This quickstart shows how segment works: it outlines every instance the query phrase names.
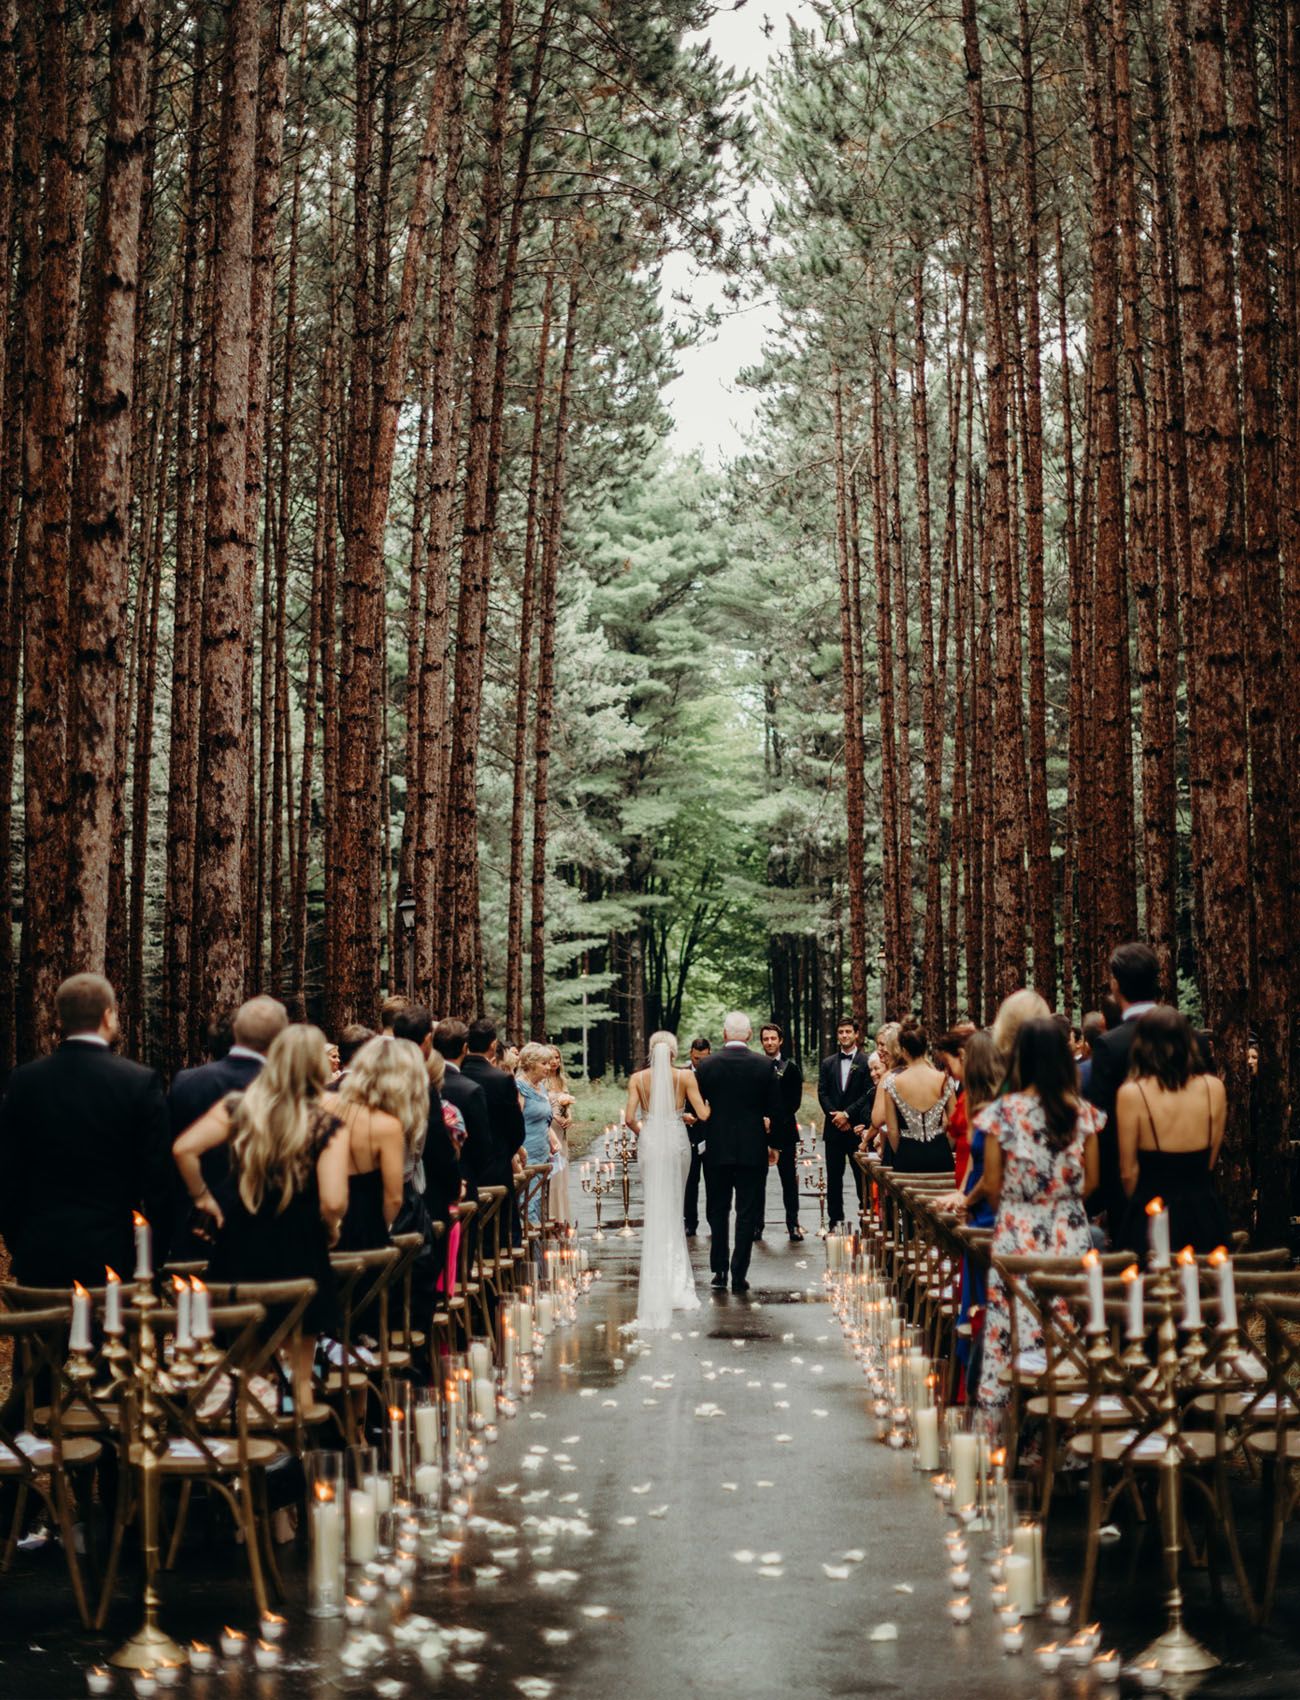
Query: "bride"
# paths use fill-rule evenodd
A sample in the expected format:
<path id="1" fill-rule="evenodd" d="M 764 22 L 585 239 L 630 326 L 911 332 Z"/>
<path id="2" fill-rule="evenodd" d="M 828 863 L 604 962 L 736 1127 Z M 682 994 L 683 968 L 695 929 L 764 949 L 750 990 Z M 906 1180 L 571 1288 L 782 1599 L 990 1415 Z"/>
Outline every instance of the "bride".
<path id="1" fill-rule="evenodd" d="M 642 1181 L 644 1205 L 643 1241 L 636 1326 L 643 1330 L 668 1328 L 674 1311 L 699 1308 L 685 1237 L 683 1205 L 691 1152 L 682 1113 L 688 1101 L 699 1124 L 708 1120 L 709 1112 L 692 1071 L 674 1068 L 678 1042 L 673 1034 L 661 1031 L 652 1035 L 649 1046 L 650 1066 L 630 1076 L 624 1119 L 638 1135 L 637 1157 Z"/>

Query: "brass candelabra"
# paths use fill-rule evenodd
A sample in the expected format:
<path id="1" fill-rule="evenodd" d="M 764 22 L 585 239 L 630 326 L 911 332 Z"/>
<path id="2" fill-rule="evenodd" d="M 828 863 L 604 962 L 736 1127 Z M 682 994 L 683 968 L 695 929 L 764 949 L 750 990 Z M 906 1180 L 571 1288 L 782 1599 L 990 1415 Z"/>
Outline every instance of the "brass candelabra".
<path id="1" fill-rule="evenodd" d="M 630 1165 L 636 1153 L 636 1138 L 626 1123 L 620 1123 L 612 1142 L 612 1156 L 620 1167 L 620 1182 L 622 1195 L 623 1225 L 616 1231 L 617 1237 L 634 1237 L 634 1232 L 630 1220 L 631 1186 Z M 611 1148 L 611 1141 L 607 1140 L 607 1148 Z"/>
<path id="2" fill-rule="evenodd" d="M 613 1161 L 596 1163 L 593 1168 L 586 1164 L 582 1165 L 581 1184 L 583 1192 L 595 1200 L 596 1222 L 592 1237 L 595 1242 L 603 1242 L 606 1237 L 602 1224 L 602 1199 L 614 1189 L 615 1182 Z"/>
<path id="3" fill-rule="evenodd" d="M 815 1158 L 809 1166 L 811 1171 L 808 1177 L 808 1183 L 802 1190 L 804 1196 L 817 1199 L 819 1207 L 819 1226 L 817 1232 L 818 1238 L 825 1238 L 827 1234 L 826 1212 L 827 1178 L 824 1165 Z"/>

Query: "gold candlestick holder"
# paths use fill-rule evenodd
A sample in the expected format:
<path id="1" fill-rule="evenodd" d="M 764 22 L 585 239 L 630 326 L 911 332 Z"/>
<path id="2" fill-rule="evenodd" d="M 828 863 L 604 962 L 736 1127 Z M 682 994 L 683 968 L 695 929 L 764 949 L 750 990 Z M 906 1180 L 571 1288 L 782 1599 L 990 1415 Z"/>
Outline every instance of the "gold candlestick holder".
<path id="1" fill-rule="evenodd" d="M 622 1196 L 623 1220 L 622 1226 L 616 1232 L 617 1237 L 634 1237 L 635 1230 L 631 1227 L 630 1216 L 631 1188 L 630 1165 L 636 1150 L 636 1141 L 626 1124 L 621 1124 L 613 1148 L 615 1160 L 621 1165 L 620 1180 Z"/>
<path id="2" fill-rule="evenodd" d="M 141 1548 L 144 1565 L 143 1620 L 139 1629 L 109 1659 L 115 1667 L 133 1670 L 151 1669 L 163 1662 L 184 1664 L 185 1653 L 160 1626 L 157 1577 L 160 1566 L 160 1464 L 166 1452 L 166 1435 L 162 1426 L 163 1410 L 157 1394 L 168 1382 L 160 1363 L 153 1314 L 161 1305 L 147 1277 L 136 1282 L 133 1307 L 138 1319 L 134 1353 L 125 1343 L 109 1362 L 112 1389 L 121 1394 L 127 1463 L 137 1471 L 141 1527 Z M 197 1371 L 187 1353 L 185 1373 Z"/>
<path id="3" fill-rule="evenodd" d="M 581 1177 L 582 1192 L 595 1199 L 596 1217 L 595 1229 L 591 1238 L 596 1242 L 603 1242 L 606 1237 L 602 1224 L 602 1208 L 603 1198 L 613 1190 L 615 1183 L 612 1165 L 597 1164 L 594 1171 Z"/>
<path id="4" fill-rule="evenodd" d="M 1149 1287 L 1160 1308 L 1154 1389 L 1165 1448 L 1160 1463 L 1160 1508 L 1166 1575 L 1167 1628 L 1139 1655 L 1141 1660 L 1156 1659 L 1168 1674 L 1183 1675 L 1199 1673 L 1218 1667 L 1220 1660 L 1192 1636 L 1183 1623 L 1183 1599 L 1180 1580 L 1182 1549 L 1182 1469 L 1178 1393 L 1184 1373 L 1179 1351 L 1175 1306 L 1177 1287 L 1171 1268 L 1157 1269 Z M 1193 1378 L 1200 1371 L 1200 1356 L 1189 1362 L 1189 1373 Z"/>
<path id="5" fill-rule="evenodd" d="M 826 1218 L 827 1178 L 824 1165 L 817 1161 L 814 1172 L 809 1178 L 810 1183 L 803 1188 L 803 1196 L 816 1199 L 819 1206 L 819 1226 L 817 1230 L 817 1237 L 825 1239 L 828 1233 Z"/>

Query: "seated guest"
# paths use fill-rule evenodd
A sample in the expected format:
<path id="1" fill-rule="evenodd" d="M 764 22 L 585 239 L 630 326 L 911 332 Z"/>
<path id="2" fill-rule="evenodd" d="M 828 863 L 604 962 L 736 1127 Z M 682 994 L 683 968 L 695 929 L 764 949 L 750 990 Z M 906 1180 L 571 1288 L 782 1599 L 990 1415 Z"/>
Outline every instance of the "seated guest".
<path id="1" fill-rule="evenodd" d="M 993 1256 L 1045 1254 L 1079 1259 L 1092 1247 L 1085 1198 L 1095 1185 L 1098 1172 L 1097 1133 L 1102 1117 L 1078 1095 L 1077 1070 L 1066 1035 L 1050 1016 L 1028 1020 L 1020 1027 L 1008 1074 L 1015 1086 L 980 1111 L 975 1123 L 984 1131 L 984 1190 L 997 1212 L 992 1243 Z M 978 1403 L 989 1416 L 999 1416 L 1010 1393 L 1007 1377 L 1013 1355 L 1042 1347 L 1041 1334 L 1021 1306 L 1017 1311 L 1020 1339 L 1012 1341 L 1008 1297 L 996 1269 L 989 1279 Z"/>
<path id="2" fill-rule="evenodd" d="M 0 1231 L 9 1250 L 13 1275 L 21 1283 L 38 1286 L 103 1285 L 107 1265 L 129 1280 L 134 1267 L 132 1211 L 141 1208 L 165 1247 L 166 1218 L 175 1188 L 167 1157 L 169 1145 L 166 1103 L 157 1073 L 113 1053 L 119 1030 L 115 995 L 109 981 L 95 974 L 77 974 L 62 982 L 56 993 L 56 1010 L 63 1041 L 53 1053 L 23 1065 L 12 1074 L 0 1110 Z"/>
<path id="3" fill-rule="evenodd" d="M 362 1047 L 375 1037 L 373 1030 L 362 1024 L 356 1023 L 344 1027 L 337 1046 L 338 1070 L 330 1083 L 330 1091 L 338 1091 L 346 1077 L 353 1060 Z"/>
<path id="4" fill-rule="evenodd" d="M 1145 1261 L 1148 1247 L 1146 1205 L 1154 1197 L 1162 1198 L 1170 1215 L 1170 1242 L 1175 1251 L 1189 1245 L 1202 1255 L 1229 1241 L 1230 1227 L 1226 1211 L 1212 1180 L 1226 1125 L 1226 1094 L 1222 1081 L 1199 1067 L 1195 1036 L 1187 1017 L 1170 1007 L 1158 1005 L 1136 1021 L 1129 1057 L 1129 1077 L 1115 1096 L 1120 1180 L 1129 1202 L 1116 1242 Z"/>
<path id="5" fill-rule="evenodd" d="M 552 1054 L 549 1046 L 534 1042 L 525 1045 L 519 1053 L 519 1067 L 516 1081 L 524 1119 L 526 1160 L 529 1165 L 547 1164 L 559 1147 L 559 1138 L 552 1132 L 553 1108 L 544 1084 L 552 1068 Z M 529 1220 L 535 1224 L 541 1220 L 541 1193 L 539 1188 L 529 1200 Z"/>
<path id="6" fill-rule="evenodd" d="M 263 1070 L 241 1096 L 231 1095 L 178 1138 L 173 1154 L 195 1206 L 212 1216 L 217 1235 L 209 1272 L 216 1281 L 257 1282 L 312 1278 L 317 1290 L 305 1314 L 302 1356 L 294 1369 L 299 1400 L 307 1399 L 315 1335 L 338 1330 L 335 1289 L 328 1257 L 348 1205 L 349 1139 L 326 1091 L 328 1065 L 325 1036 L 313 1025 L 289 1026 L 271 1045 Z M 229 1142 L 234 1185 L 225 1211 L 204 1185 L 201 1164 L 202 1153 Z"/>
<path id="7" fill-rule="evenodd" d="M 425 1062 L 417 1046 L 408 1040 L 378 1036 L 367 1043 L 356 1056 L 335 1105 L 346 1126 L 349 1145 L 349 1203 L 340 1234 L 340 1250 L 371 1250 L 385 1245 L 402 1208 L 407 1179 L 408 1158 L 418 1139 L 422 1147 L 427 1130 L 429 1091 Z"/>

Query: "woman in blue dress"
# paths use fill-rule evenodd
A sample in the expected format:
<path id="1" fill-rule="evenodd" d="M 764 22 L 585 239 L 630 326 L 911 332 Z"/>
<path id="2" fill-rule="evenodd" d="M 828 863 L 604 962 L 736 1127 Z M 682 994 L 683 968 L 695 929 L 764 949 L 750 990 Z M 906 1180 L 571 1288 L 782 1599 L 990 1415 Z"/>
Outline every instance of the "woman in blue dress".
<path id="1" fill-rule="evenodd" d="M 528 1043 L 521 1049 L 516 1079 L 525 1125 L 524 1147 L 529 1165 L 546 1164 L 559 1144 L 551 1130 L 553 1110 L 550 1098 L 542 1083 L 552 1068 L 553 1056 L 549 1047 L 536 1043 Z M 539 1223 L 541 1215 L 541 1192 L 538 1188 L 531 1197 L 528 1209 L 530 1223 Z"/>

